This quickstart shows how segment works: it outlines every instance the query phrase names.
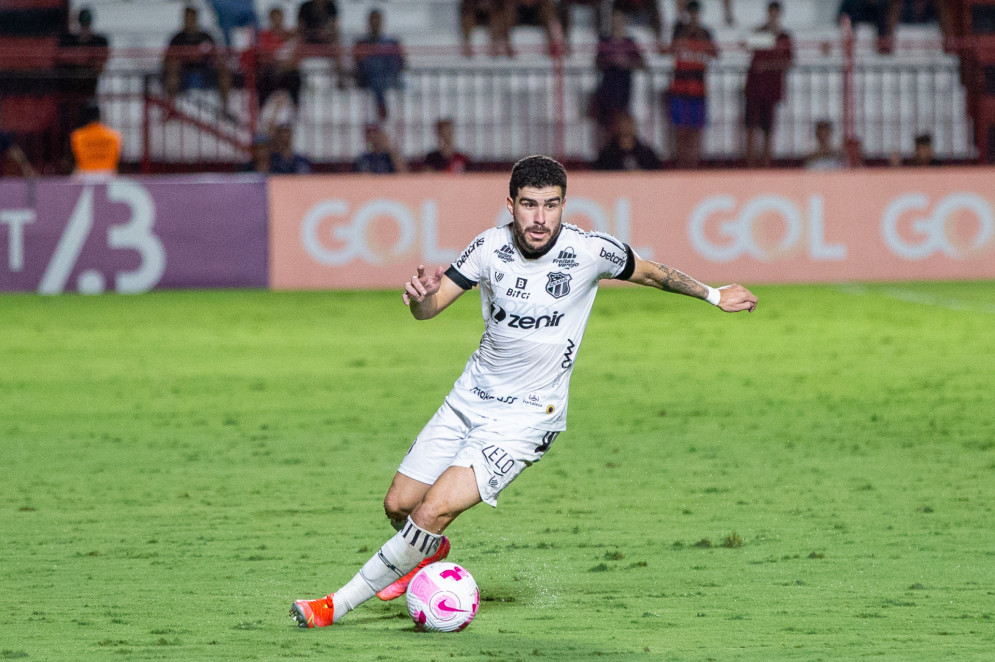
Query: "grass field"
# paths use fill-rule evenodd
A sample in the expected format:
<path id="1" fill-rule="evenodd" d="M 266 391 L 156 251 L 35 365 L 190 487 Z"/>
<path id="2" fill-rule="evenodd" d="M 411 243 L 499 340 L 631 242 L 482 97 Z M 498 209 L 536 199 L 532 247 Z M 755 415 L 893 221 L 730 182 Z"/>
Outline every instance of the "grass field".
<path id="1" fill-rule="evenodd" d="M 574 374 L 569 431 L 502 496 L 500 509 L 477 507 L 453 523 L 453 559 L 467 565 L 482 588 L 482 609 L 470 629 L 452 636 L 415 633 L 402 602 L 366 604 L 333 629 L 302 631 L 286 617 L 291 601 L 336 590 L 392 533 L 381 513 L 382 495 L 410 441 L 438 406 L 479 339 L 482 326 L 477 294 L 468 295 L 436 321 L 414 322 L 391 293 L 170 292 L 135 296 L 0 296 L 0 660 L 226 660 L 299 658 L 365 660 L 994 660 L 995 639 L 995 282 L 756 287 L 762 303 L 755 314 L 725 315 L 700 302 L 629 286 L 601 292 Z"/>

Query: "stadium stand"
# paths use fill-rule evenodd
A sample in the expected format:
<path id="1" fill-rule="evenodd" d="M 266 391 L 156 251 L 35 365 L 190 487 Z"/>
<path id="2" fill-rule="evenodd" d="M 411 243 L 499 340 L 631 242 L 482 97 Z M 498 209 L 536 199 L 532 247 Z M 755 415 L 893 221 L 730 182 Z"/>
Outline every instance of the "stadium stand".
<path id="1" fill-rule="evenodd" d="M 60 137 L 57 128 L 59 118 L 58 107 L 58 80 L 52 74 L 56 67 L 59 38 L 67 19 L 67 0 L 0 0 L 0 129 L 16 136 L 24 151 L 35 161 L 53 162 L 58 159 Z"/>
<path id="2" fill-rule="evenodd" d="M 585 111 L 598 79 L 593 63 L 595 43 L 592 7 L 578 6 L 572 19 L 572 51 L 562 61 L 551 59 L 544 50 L 545 36 L 540 28 L 516 27 L 511 36 L 518 58 L 486 56 L 487 37 L 482 27 L 473 34 L 475 57 L 460 56 L 459 0 L 339 0 L 343 46 L 350 46 L 365 29 L 367 12 L 373 7 L 385 10 L 387 31 L 404 41 L 409 62 L 405 85 L 391 105 L 400 109 L 387 125 L 406 157 L 413 158 L 433 148 L 435 120 L 445 115 L 454 119 L 456 140 L 477 164 L 502 164 L 526 152 L 550 152 L 574 163 L 590 162 L 596 155 L 596 127 Z M 123 161 L 153 170 L 233 167 L 247 158 L 257 116 L 244 71 L 231 95 L 236 122 L 220 121 L 210 92 L 186 95 L 173 110 L 159 100 L 158 72 L 162 49 L 179 24 L 182 0 L 71 0 L 72 13 L 85 5 L 93 8 L 98 29 L 111 37 L 112 55 L 99 85 L 105 118 L 124 134 Z M 859 25 L 854 39 L 854 128 L 868 160 L 885 160 L 894 150 L 907 150 L 916 134 L 932 132 L 938 157 L 948 161 L 969 161 L 979 156 L 959 57 L 945 50 L 938 26 L 900 25 L 893 54 L 879 55 L 873 28 Z M 794 0 L 786 3 L 785 24 L 797 44 L 796 62 L 788 77 L 788 93 L 779 110 L 774 152 L 780 164 L 797 164 L 812 147 L 813 126 L 821 118 L 843 127 L 846 55 L 835 20 L 836 1 Z M 367 95 L 350 83 L 342 89 L 326 58 L 309 58 L 302 61 L 304 84 L 297 116 L 296 145 L 318 168 L 335 169 L 351 162 L 363 149 L 363 128 L 374 115 Z M 767 0 L 735 0 L 735 26 L 726 26 L 720 2 L 703 2 L 703 22 L 712 29 L 723 53 L 709 69 L 710 122 L 704 137 L 704 159 L 716 165 L 738 164 L 742 148 L 742 86 L 749 55 L 743 44 L 748 31 L 763 20 Z M 663 94 L 671 78 L 672 58 L 647 51 L 648 70 L 636 75 L 633 108 L 642 135 L 666 157 L 672 156 L 670 130 L 665 121 Z M 299 3 L 292 0 L 256 0 L 260 17 L 273 5 L 283 6 L 288 17 L 294 17 Z M 220 36 L 207 2 L 196 1 L 207 29 Z M 653 40 L 648 28 L 635 26 L 635 36 L 647 49 Z M 660 0 L 669 35 L 673 3 Z M 252 36 L 243 33 L 234 39 L 235 48 L 247 48 Z"/>
<path id="3" fill-rule="evenodd" d="M 960 17 L 960 30 L 967 38 L 967 45 L 960 49 L 962 65 L 962 78 L 968 82 L 969 102 L 976 124 L 976 141 L 979 151 L 980 160 L 985 163 L 995 163 L 995 0 L 960 0 L 964 7 Z"/>

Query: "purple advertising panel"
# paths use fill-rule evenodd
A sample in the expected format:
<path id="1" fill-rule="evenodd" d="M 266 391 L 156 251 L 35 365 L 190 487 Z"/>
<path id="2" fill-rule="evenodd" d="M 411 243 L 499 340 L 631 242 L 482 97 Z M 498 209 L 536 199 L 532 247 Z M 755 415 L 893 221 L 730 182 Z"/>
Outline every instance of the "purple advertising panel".
<path id="1" fill-rule="evenodd" d="M 99 293 L 106 291 L 137 293 L 159 288 L 267 287 L 267 212 L 265 179 L 248 176 L 117 177 L 90 181 L 49 178 L 34 180 L 0 180 L 0 291 L 30 291 L 54 294 L 64 292 Z"/>

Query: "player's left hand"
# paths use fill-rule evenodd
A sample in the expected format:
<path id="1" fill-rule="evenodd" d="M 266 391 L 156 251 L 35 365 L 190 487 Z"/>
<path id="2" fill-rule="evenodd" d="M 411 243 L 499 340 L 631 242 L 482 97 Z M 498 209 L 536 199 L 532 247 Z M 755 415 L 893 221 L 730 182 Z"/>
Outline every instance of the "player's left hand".
<path id="1" fill-rule="evenodd" d="M 752 313 L 756 307 L 758 300 L 756 296 L 746 288 L 738 284 L 733 284 L 718 288 L 721 294 L 718 307 L 726 312 L 740 312 L 745 310 Z"/>

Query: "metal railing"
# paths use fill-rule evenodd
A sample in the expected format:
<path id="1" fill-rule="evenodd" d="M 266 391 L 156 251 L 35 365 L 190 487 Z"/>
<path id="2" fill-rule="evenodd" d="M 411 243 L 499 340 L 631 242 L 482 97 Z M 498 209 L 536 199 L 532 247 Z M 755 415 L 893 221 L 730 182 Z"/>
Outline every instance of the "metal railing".
<path id="1" fill-rule="evenodd" d="M 389 92 L 390 117 L 385 125 L 407 159 L 415 161 L 435 147 L 434 125 L 438 118 L 452 117 L 458 147 L 478 163 L 504 163 L 528 153 L 545 152 L 573 162 L 593 161 L 597 152 L 597 128 L 587 111 L 600 76 L 587 58 L 523 57 L 515 60 L 482 58 L 423 58 L 405 70 L 403 88 Z M 229 116 L 222 114 L 215 90 L 196 90 L 181 94 L 170 104 L 162 93 L 158 52 L 116 53 L 100 75 L 99 96 L 106 121 L 123 133 L 123 160 L 150 171 L 183 168 L 229 169 L 246 160 L 258 113 L 253 85 L 254 73 L 242 70 L 230 95 Z M 916 133 L 932 132 L 938 158 L 965 161 L 977 154 L 957 57 L 935 53 L 901 57 L 857 59 L 852 68 L 854 130 L 868 159 L 885 159 L 894 152 L 909 152 Z M 345 168 L 364 150 L 364 127 L 377 116 L 369 93 L 350 83 L 343 86 L 329 58 L 307 58 L 301 62 L 303 86 L 294 124 L 297 149 L 320 167 Z M 788 72 L 785 99 L 778 107 L 773 156 L 784 163 L 802 159 L 813 147 L 814 124 L 821 119 L 831 119 L 842 142 L 846 108 L 844 56 L 836 52 L 824 58 L 806 57 Z M 742 157 L 743 88 L 748 59 L 734 52 L 710 64 L 707 77 L 709 122 L 704 132 L 703 159 L 734 164 Z M 648 69 L 634 72 L 631 108 L 641 137 L 666 160 L 674 155 L 664 96 L 673 74 L 670 58 L 654 57 Z"/>

